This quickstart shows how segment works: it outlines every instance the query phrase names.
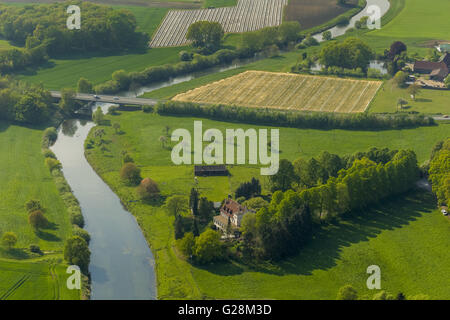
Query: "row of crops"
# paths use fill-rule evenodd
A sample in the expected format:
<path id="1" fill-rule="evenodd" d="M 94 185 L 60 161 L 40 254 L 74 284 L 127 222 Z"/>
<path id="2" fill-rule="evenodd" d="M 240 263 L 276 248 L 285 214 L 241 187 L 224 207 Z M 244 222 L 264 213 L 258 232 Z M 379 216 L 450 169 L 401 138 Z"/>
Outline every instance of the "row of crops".
<path id="1" fill-rule="evenodd" d="M 382 82 L 376 81 L 345 79 L 335 78 L 255 71 L 247 71 L 238 75 L 218 81 L 176 96 L 173 100 L 213 104 L 221 104 L 263 108 L 291 109 L 328 112 L 342 112 L 347 113 L 364 112 L 373 98 Z"/>
<path id="2" fill-rule="evenodd" d="M 266 27 L 280 25 L 282 21 L 283 11 L 284 6 L 288 4 L 288 0 L 239 0 L 237 6 L 209 9 L 187 10 L 171 10 L 166 16 L 150 43 L 150 47 L 160 47 L 179 46 L 188 43 L 186 37 L 187 31 L 190 25 L 198 21 L 202 21 L 219 22 L 223 27 L 225 32 L 233 33 L 253 31 Z"/>

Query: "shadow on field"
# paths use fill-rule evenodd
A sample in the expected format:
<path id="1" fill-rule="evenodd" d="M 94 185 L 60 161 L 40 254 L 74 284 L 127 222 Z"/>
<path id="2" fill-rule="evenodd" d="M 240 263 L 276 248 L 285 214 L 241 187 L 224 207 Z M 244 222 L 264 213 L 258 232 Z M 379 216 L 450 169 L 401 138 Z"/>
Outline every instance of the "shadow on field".
<path id="1" fill-rule="evenodd" d="M 302 249 L 298 255 L 279 262 L 268 263 L 262 263 L 249 269 L 253 271 L 277 275 L 287 275 L 291 274 L 302 275 L 311 275 L 314 270 L 326 270 L 336 266 L 342 249 L 351 245 L 377 237 L 382 231 L 400 229 L 420 217 L 425 213 L 431 213 L 435 208 L 435 200 L 431 193 L 422 194 L 412 193 L 405 196 L 400 200 L 393 200 L 369 211 L 360 213 L 347 217 L 335 225 L 329 225 L 317 231 L 309 244 Z M 232 263 L 213 265 L 201 268 L 215 274 L 227 276 L 239 274 L 250 267 L 246 266 L 239 267 Z"/>
<path id="2" fill-rule="evenodd" d="M 41 239 L 46 241 L 55 242 L 61 241 L 61 238 L 49 232 L 41 230 L 38 230 L 36 233 L 37 236 Z"/>

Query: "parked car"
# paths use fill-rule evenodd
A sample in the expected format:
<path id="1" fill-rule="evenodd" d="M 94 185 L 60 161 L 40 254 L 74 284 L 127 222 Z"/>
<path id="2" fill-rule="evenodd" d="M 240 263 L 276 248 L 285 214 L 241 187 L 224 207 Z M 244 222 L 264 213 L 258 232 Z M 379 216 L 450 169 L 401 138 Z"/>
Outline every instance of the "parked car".
<path id="1" fill-rule="evenodd" d="M 119 100 L 119 97 L 114 97 L 113 100 Z"/>
<path id="2" fill-rule="evenodd" d="M 93 95 L 93 96 L 95 99 L 99 99 L 101 98 L 97 95 Z"/>
<path id="3" fill-rule="evenodd" d="M 444 209 L 441 210 L 441 211 L 444 216 L 447 216 L 448 214 L 448 212 Z"/>

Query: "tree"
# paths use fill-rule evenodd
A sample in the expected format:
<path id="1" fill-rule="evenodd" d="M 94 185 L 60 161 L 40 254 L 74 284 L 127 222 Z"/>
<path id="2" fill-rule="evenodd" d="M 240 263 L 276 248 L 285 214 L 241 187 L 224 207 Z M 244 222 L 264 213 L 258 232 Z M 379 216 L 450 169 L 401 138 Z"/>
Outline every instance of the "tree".
<path id="1" fill-rule="evenodd" d="M 93 135 L 95 140 L 96 139 L 98 138 L 100 139 L 98 144 L 99 146 L 103 144 L 104 140 L 103 141 L 103 136 L 105 136 L 105 134 L 106 134 L 104 129 L 102 128 L 96 128 Z"/>
<path id="2" fill-rule="evenodd" d="M 16 245 L 17 241 L 17 237 L 15 233 L 11 232 L 5 232 L 2 237 L 2 244 L 9 249 L 10 249 Z"/>
<path id="3" fill-rule="evenodd" d="M 401 71 L 398 71 L 395 75 L 393 79 L 393 82 L 397 87 L 401 88 L 405 86 L 405 82 L 406 82 L 408 76 L 405 72 Z"/>
<path id="4" fill-rule="evenodd" d="M 178 240 L 182 238 L 184 234 L 182 218 L 178 213 L 175 217 L 174 224 L 174 236 L 176 240 Z"/>
<path id="5" fill-rule="evenodd" d="M 176 245 L 179 251 L 183 253 L 183 255 L 187 257 L 191 257 L 193 254 L 195 250 L 195 237 L 193 233 L 189 232 L 184 234 L 183 238 L 178 240 L 176 243 Z"/>
<path id="6" fill-rule="evenodd" d="M 43 208 L 39 200 L 31 199 L 25 205 L 26 210 L 29 212 L 30 212 L 37 210 L 42 210 Z"/>
<path id="7" fill-rule="evenodd" d="M 117 135 L 120 131 L 121 127 L 119 123 L 115 122 L 114 124 L 113 122 L 113 127 L 115 131 L 115 132 Z"/>
<path id="8" fill-rule="evenodd" d="M 197 48 L 204 49 L 208 53 L 214 52 L 219 49 L 224 35 L 224 31 L 221 25 L 217 22 L 202 21 L 198 21 L 190 25 L 186 36 L 187 40 L 193 41 L 193 46 Z"/>
<path id="9" fill-rule="evenodd" d="M 323 40 L 328 41 L 332 39 L 332 35 L 331 31 L 328 30 L 328 31 L 323 32 L 322 36 Z"/>
<path id="10" fill-rule="evenodd" d="M 75 112 L 79 107 L 78 103 L 75 99 L 76 94 L 72 89 L 68 88 L 65 88 L 61 90 L 61 98 L 59 102 L 59 107 L 65 112 L 70 115 L 71 114 Z"/>
<path id="11" fill-rule="evenodd" d="M 198 215 L 202 221 L 208 221 L 210 218 L 211 220 L 211 215 L 213 211 L 213 203 L 206 198 L 207 197 L 201 197 L 199 201 L 199 206 Z"/>
<path id="12" fill-rule="evenodd" d="M 395 59 L 394 58 L 402 53 L 402 52 L 407 51 L 407 47 L 404 43 L 400 41 L 397 41 L 391 44 L 389 52 L 388 57 L 391 61 Z"/>
<path id="13" fill-rule="evenodd" d="M 137 188 L 137 192 L 140 198 L 144 200 L 158 198 L 160 194 L 160 191 L 156 182 L 150 178 L 146 178 L 142 180 L 140 184 Z"/>
<path id="14" fill-rule="evenodd" d="M 33 229 L 38 230 L 47 227 L 48 223 L 48 221 L 41 210 L 36 210 L 32 212 L 29 215 L 28 219 L 30 224 L 33 228 Z"/>
<path id="15" fill-rule="evenodd" d="M 408 91 L 414 101 L 415 101 L 415 96 L 419 94 L 421 90 L 421 86 L 415 82 L 408 87 Z"/>
<path id="16" fill-rule="evenodd" d="M 262 198 L 260 197 L 254 197 L 256 198 L 252 198 L 243 202 L 243 205 L 247 207 L 247 208 L 255 211 L 255 212 L 264 207 L 268 206 L 270 204 Z"/>
<path id="17" fill-rule="evenodd" d="M 120 176 L 122 180 L 124 180 L 129 183 L 132 184 L 136 185 L 137 184 L 141 181 L 140 170 L 134 163 L 128 162 L 123 165 L 120 171 Z"/>
<path id="18" fill-rule="evenodd" d="M 81 77 L 78 82 L 77 85 L 77 92 L 80 93 L 92 93 L 94 92 L 92 83 L 88 80 L 85 78 Z"/>
<path id="19" fill-rule="evenodd" d="M 199 204 L 199 195 L 197 189 L 193 188 L 191 188 L 191 190 L 189 200 L 189 207 L 191 208 L 193 216 L 197 217 L 198 216 Z"/>
<path id="20" fill-rule="evenodd" d="M 90 255 L 91 253 L 88 246 L 87 242 L 82 238 L 78 236 L 73 236 L 66 241 L 64 249 L 64 258 L 69 264 L 76 265 L 84 272 L 87 272 L 90 260 Z"/>
<path id="21" fill-rule="evenodd" d="M 351 285 L 345 285 L 339 289 L 337 296 L 337 300 L 356 300 L 358 299 L 357 292 Z"/>
<path id="22" fill-rule="evenodd" d="M 104 122 L 104 114 L 101 108 L 102 107 L 98 107 L 94 113 L 93 112 L 92 118 L 93 122 L 99 125 Z"/>
<path id="23" fill-rule="evenodd" d="M 444 81 L 445 84 L 448 89 L 450 89 L 450 75 L 446 77 Z"/>
<path id="24" fill-rule="evenodd" d="M 168 213 L 171 215 L 176 217 L 182 213 L 187 211 L 188 209 L 188 201 L 186 197 L 179 195 L 175 195 L 168 198 L 167 199 L 164 206 Z"/>
<path id="25" fill-rule="evenodd" d="M 408 104 L 408 102 L 402 98 L 399 98 L 397 102 L 397 107 L 400 106 L 400 108 L 403 108 L 403 106 Z"/>
<path id="26" fill-rule="evenodd" d="M 208 229 L 201 234 L 196 240 L 195 245 L 195 249 L 194 254 L 200 263 L 204 263 L 204 264 L 219 260 L 223 258 L 224 250 L 222 243 L 220 241 L 220 235 L 218 232 Z"/>
<path id="27" fill-rule="evenodd" d="M 274 175 L 269 176 L 269 180 L 271 187 L 272 192 L 280 190 L 285 191 L 291 188 L 291 184 L 295 179 L 295 175 L 294 168 L 291 162 L 285 159 L 282 159 L 279 164 L 279 168 L 278 172 Z"/>

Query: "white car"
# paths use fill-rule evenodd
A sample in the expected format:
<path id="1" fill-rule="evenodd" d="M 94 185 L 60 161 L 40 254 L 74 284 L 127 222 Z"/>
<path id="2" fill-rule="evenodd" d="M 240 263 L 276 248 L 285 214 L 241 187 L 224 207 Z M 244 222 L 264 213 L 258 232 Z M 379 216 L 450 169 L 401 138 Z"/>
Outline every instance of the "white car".
<path id="1" fill-rule="evenodd" d="M 448 212 L 444 209 L 441 210 L 441 211 L 444 216 L 447 216 L 448 214 Z"/>
<path id="2" fill-rule="evenodd" d="M 100 99 L 101 98 L 97 95 L 92 96 L 96 99 Z"/>

